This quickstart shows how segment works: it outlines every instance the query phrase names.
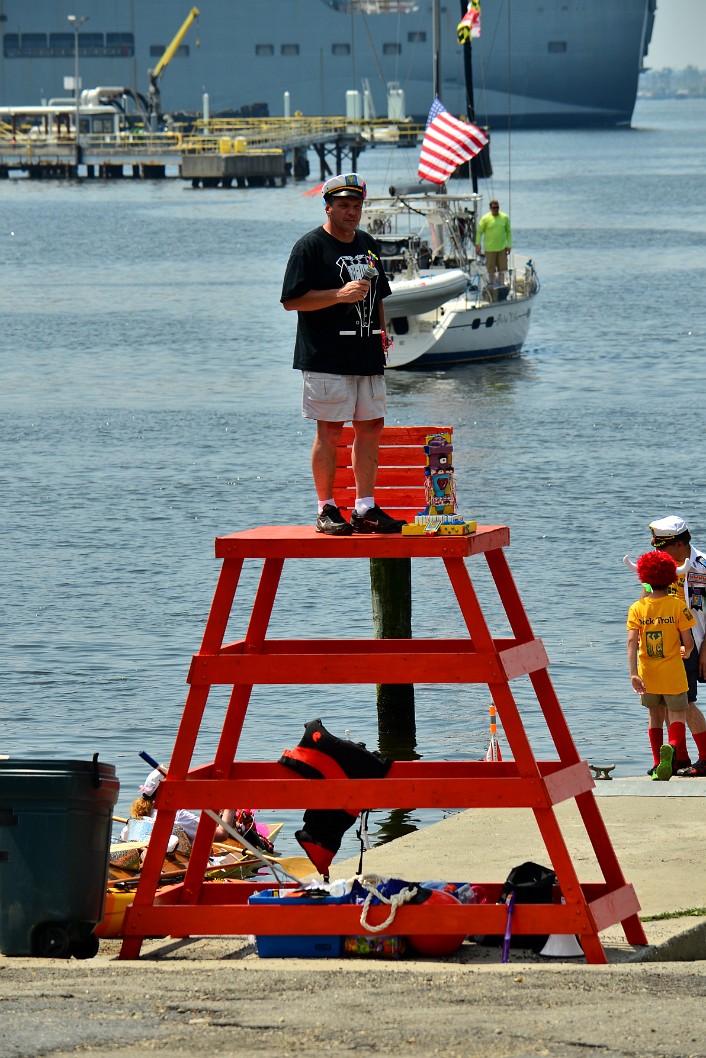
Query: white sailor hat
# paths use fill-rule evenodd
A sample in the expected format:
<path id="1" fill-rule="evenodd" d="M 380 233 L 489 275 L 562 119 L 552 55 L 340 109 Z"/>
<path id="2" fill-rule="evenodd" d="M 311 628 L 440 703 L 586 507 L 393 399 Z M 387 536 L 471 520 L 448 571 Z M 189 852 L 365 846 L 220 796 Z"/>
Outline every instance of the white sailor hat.
<path id="1" fill-rule="evenodd" d="M 366 195 L 366 183 L 358 173 L 349 173 L 347 174 L 341 174 L 330 177 L 323 185 L 322 190 L 322 194 L 324 198 L 345 196 L 358 197 L 365 201 Z"/>
<path id="2" fill-rule="evenodd" d="M 677 516 L 669 516 L 649 523 L 649 527 L 652 533 L 654 546 L 659 546 L 666 541 L 679 536 L 688 531 L 688 526 L 684 519 Z"/>
<path id="3" fill-rule="evenodd" d="M 149 798 L 154 796 L 159 785 L 164 777 L 161 771 L 156 769 L 151 772 L 139 790 L 143 795 Z"/>

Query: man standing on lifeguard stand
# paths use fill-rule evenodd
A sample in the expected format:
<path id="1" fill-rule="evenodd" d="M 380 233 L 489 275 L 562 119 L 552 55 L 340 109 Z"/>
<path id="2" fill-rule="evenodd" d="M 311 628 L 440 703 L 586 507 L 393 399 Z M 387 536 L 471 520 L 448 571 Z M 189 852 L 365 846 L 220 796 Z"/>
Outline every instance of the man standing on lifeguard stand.
<path id="1" fill-rule="evenodd" d="M 387 340 L 382 300 L 391 290 L 379 261 L 379 246 L 369 234 L 359 229 L 367 185 L 357 173 L 332 176 L 322 187 L 326 217 L 326 223 L 303 236 L 293 247 L 285 273 L 281 301 L 287 311 L 297 310 L 298 318 L 293 367 L 303 373 L 302 416 L 316 421 L 316 435 L 312 450 L 312 468 L 318 501 L 317 531 L 329 535 L 400 533 L 405 521 L 394 519 L 376 505 L 374 496 L 380 439 L 386 411 L 384 367 Z M 356 503 L 348 523 L 333 498 L 338 443 L 344 424 L 351 420 L 355 435 L 352 458 L 356 487 Z"/>

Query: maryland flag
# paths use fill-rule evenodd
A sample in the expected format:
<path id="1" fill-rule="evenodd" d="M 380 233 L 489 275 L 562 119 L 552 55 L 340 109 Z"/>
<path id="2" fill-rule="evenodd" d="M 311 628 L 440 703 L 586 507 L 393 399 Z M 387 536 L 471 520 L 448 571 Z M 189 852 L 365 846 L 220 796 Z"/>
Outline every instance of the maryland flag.
<path id="1" fill-rule="evenodd" d="M 467 11 L 461 20 L 457 27 L 457 36 L 459 44 L 463 44 L 471 39 L 480 37 L 481 33 L 481 21 L 480 0 L 469 0 Z"/>

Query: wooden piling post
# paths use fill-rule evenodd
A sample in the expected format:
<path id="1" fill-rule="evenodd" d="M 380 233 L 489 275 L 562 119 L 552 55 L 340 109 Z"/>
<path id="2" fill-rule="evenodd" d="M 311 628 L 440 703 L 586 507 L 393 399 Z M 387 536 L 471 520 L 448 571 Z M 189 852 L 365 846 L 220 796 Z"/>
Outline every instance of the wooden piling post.
<path id="1" fill-rule="evenodd" d="M 371 558 L 370 565 L 373 624 L 375 638 L 410 639 L 412 635 L 411 614 L 411 558 Z M 379 735 L 381 739 L 394 739 L 414 744 L 416 732 L 414 685 L 410 684 L 377 684 L 376 691 Z"/>

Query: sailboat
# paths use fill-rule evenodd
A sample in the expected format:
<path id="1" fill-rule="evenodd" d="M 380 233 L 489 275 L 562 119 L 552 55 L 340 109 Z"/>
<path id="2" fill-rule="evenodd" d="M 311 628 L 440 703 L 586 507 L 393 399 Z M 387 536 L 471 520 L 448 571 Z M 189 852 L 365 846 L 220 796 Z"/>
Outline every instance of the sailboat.
<path id="1" fill-rule="evenodd" d="M 482 361 L 498 360 L 519 355 L 528 334 L 532 305 L 541 287 L 533 261 L 509 254 L 507 271 L 488 274 L 484 259 L 475 252 L 477 226 L 482 212 L 482 197 L 477 190 L 477 173 L 484 168 L 471 166 L 473 190 L 466 193 L 449 193 L 445 183 L 427 182 L 389 187 L 389 197 L 368 197 L 363 225 L 379 241 L 381 262 L 390 281 L 391 293 L 384 302 L 387 329 L 394 341 L 388 353 L 387 368 L 432 368 Z M 440 67 L 438 51 L 439 0 L 432 0 L 435 101 L 439 99 Z M 469 96 L 468 117 L 473 120 L 470 44 L 465 44 L 469 58 L 465 68 Z M 491 169 L 486 156 L 485 171 Z"/>

